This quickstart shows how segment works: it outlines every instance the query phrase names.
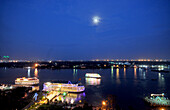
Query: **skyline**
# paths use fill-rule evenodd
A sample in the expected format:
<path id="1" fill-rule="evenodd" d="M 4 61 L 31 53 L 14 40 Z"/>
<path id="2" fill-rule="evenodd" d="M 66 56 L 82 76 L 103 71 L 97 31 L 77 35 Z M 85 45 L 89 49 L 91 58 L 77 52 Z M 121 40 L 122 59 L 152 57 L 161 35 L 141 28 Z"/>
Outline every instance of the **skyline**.
<path id="1" fill-rule="evenodd" d="M 169 43 L 170 39 L 170 1 L 166 0 L 162 1 L 158 0 L 128 1 L 124 0 L 120 1 L 114 1 L 110 0 L 106 1 L 100 0 L 88 1 L 90 0 L 82 1 L 75 0 L 65 1 L 57 1 L 53 0 L 49 1 L 39 1 L 41 0 L 33 1 L 34 0 L 26 1 L 17 0 L 15 1 L 10 0 L 8 1 L 2 0 L 0 3 L 0 56 L 8 55 L 12 59 L 35 60 L 35 59 L 54 60 L 80 60 L 103 59 L 170 59 Z M 97 17 L 97 19 L 93 18 Z"/>

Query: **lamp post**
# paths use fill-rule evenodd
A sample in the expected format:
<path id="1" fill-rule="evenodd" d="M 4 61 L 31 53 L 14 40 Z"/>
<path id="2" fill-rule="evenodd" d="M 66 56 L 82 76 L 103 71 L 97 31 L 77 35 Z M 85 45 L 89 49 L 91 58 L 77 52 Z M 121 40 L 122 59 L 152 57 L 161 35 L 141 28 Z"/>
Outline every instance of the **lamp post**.
<path id="1" fill-rule="evenodd" d="M 107 100 L 103 100 L 105 101 L 102 101 L 102 109 L 106 109 L 107 110 Z"/>
<path id="2" fill-rule="evenodd" d="M 105 106 L 106 106 L 106 102 L 104 101 L 102 101 L 102 105 Z"/>

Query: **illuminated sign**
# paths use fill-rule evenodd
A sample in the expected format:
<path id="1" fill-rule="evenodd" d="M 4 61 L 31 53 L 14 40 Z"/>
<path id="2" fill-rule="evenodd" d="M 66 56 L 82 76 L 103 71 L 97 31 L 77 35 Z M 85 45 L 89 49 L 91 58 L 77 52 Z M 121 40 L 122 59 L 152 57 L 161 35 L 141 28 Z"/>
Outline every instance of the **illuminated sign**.
<path id="1" fill-rule="evenodd" d="M 37 99 L 38 93 L 34 93 L 36 94 L 32 97 L 35 98 L 35 102 Z"/>

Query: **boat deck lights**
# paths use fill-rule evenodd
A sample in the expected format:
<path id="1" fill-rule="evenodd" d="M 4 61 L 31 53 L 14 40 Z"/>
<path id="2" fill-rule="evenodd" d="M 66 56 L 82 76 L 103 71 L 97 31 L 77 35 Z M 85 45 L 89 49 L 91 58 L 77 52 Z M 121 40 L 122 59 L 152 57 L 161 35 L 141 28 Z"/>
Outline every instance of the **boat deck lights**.
<path id="1" fill-rule="evenodd" d="M 95 73 L 86 73 L 86 75 L 84 76 L 89 77 L 93 77 L 100 78 L 101 76 L 99 74 Z"/>

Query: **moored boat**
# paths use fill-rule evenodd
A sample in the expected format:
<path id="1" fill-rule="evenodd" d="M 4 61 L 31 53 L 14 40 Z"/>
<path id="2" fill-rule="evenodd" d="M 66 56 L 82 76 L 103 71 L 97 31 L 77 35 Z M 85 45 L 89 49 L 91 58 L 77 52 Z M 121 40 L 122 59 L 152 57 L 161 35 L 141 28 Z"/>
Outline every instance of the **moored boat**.
<path id="1" fill-rule="evenodd" d="M 76 82 L 74 83 L 70 81 L 50 81 L 52 82 L 47 82 L 43 84 L 43 91 L 58 91 L 62 92 L 77 93 L 84 92 L 85 88 L 81 83 Z"/>
<path id="2" fill-rule="evenodd" d="M 85 76 L 87 78 L 101 78 L 100 74 L 96 73 L 86 73 Z"/>
<path id="3" fill-rule="evenodd" d="M 12 86 L 13 85 L 7 84 L 0 84 L 0 90 L 10 90 L 16 88 Z"/>
<path id="4" fill-rule="evenodd" d="M 168 98 L 164 97 L 164 93 L 160 94 L 151 94 L 151 96 L 149 97 L 145 97 L 144 100 L 150 104 L 152 106 L 170 106 L 170 100 Z"/>
<path id="5" fill-rule="evenodd" d="M 35 85 L 39 83 L 39 79 L 35 77 L 29 78 L 21 77 L 23 78 L 18 78 L 15 80 L 15 84 L 20 85 Z"/>

